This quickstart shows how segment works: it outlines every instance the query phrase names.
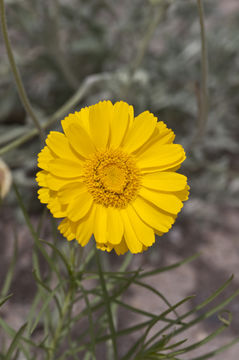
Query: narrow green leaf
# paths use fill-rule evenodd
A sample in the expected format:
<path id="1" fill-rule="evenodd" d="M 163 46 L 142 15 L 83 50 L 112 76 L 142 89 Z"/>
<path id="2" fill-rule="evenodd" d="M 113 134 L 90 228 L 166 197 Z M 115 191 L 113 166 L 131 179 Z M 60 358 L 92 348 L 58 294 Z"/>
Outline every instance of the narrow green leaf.
<path id="1" fill-rule="evenodd" d="M 195 343 L 191 345 L 184 348 L 178 350 L 172 353 L 169 354 L 172 355 L 179 355 L 185 353 L 187 353 L 196 349 L 197 348 L 202 346 L 214 339 L 217 336 L 223 331 L 224 331 L 226 327 L 227 326 L 223 325 L 220 327 L 202 340 Z"/>
<path id="2" fill-rule="evenodd" d="M 91 339 L 90 348 L 91 359 L 94 360 L 96 360 L 95 343 L 95 329 L 93 321 L 92 311 L 91 310 L 91 306 L 86 292 L 83 286 L 78 282 L 78 286 L 79 286 L 83 294 L 84 298 L 87 308 L 88 312 L 89 328 L 90 335 Z"/>
<path id="3" fill-rule="evenodd" d="M 52 291 L 52 289 L 47 286 L 45 282 L 40 280 L 37 276 L 37 274 L 35 270 L 33 270 L 33 275 L 35 279 L 36 283 L 37 283 L 44 289 L 49 293 L 53 292 Z M 58 299 L 56 295 L 53 296 L 55 297 L 53 297 L 55 301 L 59 314 L 61 315 L 61 306 Z"/>
<path id="4" fill-rule="evenodd" d="M 113 301 L 127 290 L 129 286 L 133 283 L 134 279 L 138 276 L 138 273 L 136 271 L 133 276 L 129 278 L 125 279 L 126 278 L 122 279 L 124 283 L 115 290 L 114 291 L 112 295 L 109 295 L 109 301 Z M 104 301 L 102 301 L 94 300 L 91 306 L 91 311 L 93 312 L 98 310 L 104 306 L 105 305 Z M 84 308 L 81 313 L 77 316 L 75 317 L 74 321 L 78 321 L 83 317 L 87 315 L 87 310 L 88 309 Z"/>
<path id="5" fill-rule="evenodd" d="M 7 334 L 12 338 L 16 335 L 16 331 L 12 328 L 0 317 L 0 325 Z M 21 336 L 22 341 L 23 341 L 27 344 L 32 346 L 38 349 L 40 348 L 44 350 L 48 350 L 48 348 L 44 345 L 42 343 L 38 344 L 34 342 L 28 338 L 21 335 L 20 338 Z M 19 346 L 26 357 L 26 359 L 28 359 L 28 355 L 24 346 L 22 345 L 24 344 L 20 344 Z"/>
<path id="6" fill-rule="evenodd" d="M 6 355 L 6 359 L 4 360 L 11 360 L 12 358 L 13 353 L 18 346 L 18 344 L 21 339 L 21 337 L 25 329 L 27 324 L 25 322 L 25 324 L 20 327 L 20 328 L 16 333 L 11 343 L 7 353 Z"/>
<path id="7" fill-rule="evenodd" d="M 161 298 L 170 309 L 172 306 L 165 296 L 160 292 L 151 286 L 142 282 L 141 282 L 137 280 L 134 281 L 135 284 L 145 288 L 152 292 Z M 177 310 L 173 310 L 173 312 L 178 320 L 179 316 L 176 311 Z"/>
<path id="8" fill-rule="evenodd" d="M 180 322 L 189 316 L 200 310 L 207 305 L 223 292 L 226 287 L 228 287 L 231 282 L 233 278 L 233 274 L 228 280 L 203 302 L 181 316 L 173 322 L 170 324 L 161 329 L 158 333 L 154 335 L 146 342 L 145 347 L 148 347 L 149 344 L 154 341 L 155 338 L 161 334 L 165 333 L 172 325 L 177 325 L 179 320 Z M 222 308 L 220 307 L 217 309 L 219 310 Z M 174 333 L 175 335 L 175 330 Z"/>
<path id="9" fill-rule="evenodd" d="M 192 360 L 205 360 L 211 358 L 220 353 L 226 350 L 235 344 L 239 342 L 239 337 L 237 337 L 237 338 L 230 342 L 222 346 L 215 350 L 201 356 L 190 359 Z"/>
<path id="10" fill-rule="evenodd" d="M 43 243 L 44 243 L 53 249 L 53 251 L 55 251 L 61 259 L 65 266 L 68 272 L 69 277 L 72 277 L 73 275 L 71 267 L 68 263 L 67 259 L 66 258 L 62 252 L 53 244 L 44 240 L 39 240 Z"/>
<path id="11" fill-rule="evenodd" d="M 0 325 L 3 329 L 10 337 L 14 339 L 16 335 L 16 331 L 13 329 L 0 317 Z M 19 344 L 19 346 L 24 354 L 27 360 L 29 359 L 29 357 L 28 353 L 25 348 L 23 344 Z M 22 334 L 20 334 L 19 337 L 22 337 Z"/>
<path id="12" fill-rule="evenodd" d="M 13 294 L 9 294 L 9 295 L 3 298 L 0 298 L 0 307 L 9 299 L 13 296 Z"/>
<path id="13" fill-rule="evenodd" d="M 212 309 L 208 311 L 200 316 L 199 316 L 193 320 L 186 324 L 182 325 L 182 327 L 174 331 L 173 335 L 175 336 L 180 333 L 184 331 L 190 327 L 201 321 L 210 317 L 222 309 L 236 297 L 239 295 L 239 290 L 238 290 L 235 292 L 229 297 L 221 303 Z M 184 314 L 183 319 L 185 316 Z M 181 316 L 180 320 L 182 318 Z"/>
<path id="14" fill-rule="evenodd" d="M 175 269 L 175 268 L 179 267 L 184 264 L 189 263 L 193 261 L 199 257 L 200 255 L 200 253 L 198 253 L 191 256 L 181 261 L 171 265 L 165 267 L 150 271 L 142 273 L 139 277 L 140 278 L 142 278 L 159 274 L 160 273 Z"/>
<path id="15" fill-rule="evenodd" d="M 232 320 L 232 316 L 231 312 L 227 310 L 222 310 L 224 311 L 221 311 L 218 315 L 219 320 L 226 326 L 229 326 L 230 325 Z M 227 318 L 225 318 L 225 315 L 227 315 Z"/>
<path id="16" fill-rule="evenodd" d="M 4 283 L 1 291 L 1 295 L 2 297 L 6 296 L 9 291 L 13 277 L 16 263 L 17 259 L 18 249 L 18 241 L 16 232 L 14 230 L 14 246 L 12 258 L 9 266 L 8 269 Z"/>
<path id="17" fill-rule="evenodd" d="M 47 296 L 46 296 L 41 308 L 38 314 L 32 327 L 31 326 L 30 334 L 32 334 L 36 327 L 43 315 L 43 314 L 46 310 L 49 304 L 54 297 L 58 290 L 61 285 L 60 283 L 59 285 L 57 285 L 55 289 Z"/>
<path id="18" fill-rule="evenodd" d="M 27 336 L 28 338 L 31 334 L 31 329 L 33 321 L 35 317 L 37 307 L 40 302 L 42 297 L 42 293 L 41 292 L 37 292 L 37 293 L 32 304 L 31 303 L 31 307 L 27 317 L 27 328 L 26 330 Z"/>
<path id="19" fill-rule="evenodd" d="M 124 302 L 117 299 L 114 299 L 114 302 L 123 307 L 131 311 L 150 318 L 155 318 L 156 315 L 151 313 L 135 307 L 131 306 L 128 304 L 124 303 Z"/>
<path id="20" fill-rule="evenodd" d="M 13 184 L 13 188 L 14 188 L 17 199 L 20 207 L 24 216 L 26 223 L 33 238 L 35 244 L 37 248 L 42 254 L 47 262 L 51 268 L 56 274 L 58 276 L 59 282 L 61 279 L 61 277 L 59 272 L 54 263 L 44 248 L 39 240 L 38 235 L 33 226 L 31 223 L 30 218 L 27 212 L 23 202 L 20 194 L 16 185 L 17 184 Z"/>
<path id="21" fill-rule="evenodd" d="M 103 293 L 104 304 L 105 304 L 107 314 L 108 318 L 110 331 L 111 333 L 110 335 L 112 342 L 114 354 L 114 360 L 118 360 L 118 355 L 116 337 L 116 332 L 112 314 L 111 305 L 111 300 L 109 296 L 104 277 L 102 270 L 101 260 L 100 259 L 100 255 L 98 254 L 98 250 L 96 249 L 95 253 L 98 266 L 99 274 L 99 278 L 101 285 Z"/>

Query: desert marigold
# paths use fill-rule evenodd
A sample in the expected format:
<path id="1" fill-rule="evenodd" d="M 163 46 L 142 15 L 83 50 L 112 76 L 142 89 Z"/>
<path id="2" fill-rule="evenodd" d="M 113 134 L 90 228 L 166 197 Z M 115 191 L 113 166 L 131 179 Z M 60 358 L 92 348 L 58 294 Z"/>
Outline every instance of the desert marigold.
<path id="1" fill-rule="evenodd" d="M 46 145 L 38 155 L 38 165 L 42 170 L 37 173 L 36 179 L 40 187 L 38 192 L 40 201 L 45 203 L 55 218 L 64 218 L 59 225 L 59 230 L 69 241 L 76 239 L 81 246 L 86 246 L 93 233 L 97 248 L 108 251 L 114 250 L 118 255 L 126 252 L 139 253 L 145 250 L 155 242 L 155 234 L 161 235 L 170 229 L 183 205 L 183 201 L 187 200 L 189 187 L 185 176 L 176 172 L 185 158 L 185 153 L 181 145 L 173 144 L 175 136 L 172 130 L 168 129 L 162 121 L 158 122 L 156 117 L 151 113 L 146 111 L 135 117 L 133 107 L 122 101 L 113 104 L 109 101 L 103 101 L 68 115 L 62 122 L 63 133 L 51 131 L 46 140 Z"/>

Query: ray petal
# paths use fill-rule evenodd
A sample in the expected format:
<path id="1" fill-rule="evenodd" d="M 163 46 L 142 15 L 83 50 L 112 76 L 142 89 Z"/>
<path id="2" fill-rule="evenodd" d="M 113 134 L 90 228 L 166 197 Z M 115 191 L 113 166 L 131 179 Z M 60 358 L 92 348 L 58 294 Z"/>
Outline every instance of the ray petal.
<path id="1" fill-rule="evenodd" d="M 144 223 L 135 211 L 131 205 L 127 206 L 127 211 L 130 222 L 131 223 L 134 230 L 138 239 L 141 243 L 147 247 L 152 246 L 152 245 L 155 241 L 155 237 L 153 229 Z"/>
<path id="2" fill-rule="evenodd" d="M 132 204 L 132 205 L 136 212 L 144 222 L 154 229 L 161 233 L 164 233 L 168 231 L 171 227 L 175 220 L 175 216 L 166 213 L 162 211 L 139 196 L 138 196 Z"/>
<path id="3" fill-rule="evenodd" d="M 108 142 L 109 136 L 109 132 L 111 119 L 113 114 L 113 104 L 109 101 L 102 101 L 97 104 L 90 107 L 89 120 L 90 132 L 94 143 L 97 148 L 105 148 Z"/>
<path id="4" fill-rule="evenodd" d="M 142 171 L 143 172 L 149 172 L 164 171 L 178 165 L 184 161 L 185 157 L 185 153 L 182 146 L 177 144 L 170 144 L 162 145 L 157 143 L 153 145 L 137 158 L 137 164 Z"/>
<path id="5" fill-rule="evenodd" d="M 83 174 L 83 169 L 80 162 L 71 161 L 71 160 L 57 158 L 57 159 L 50 161 L 49 166 L 49 172 L 56 176 L 68 178 L 72 178 L 79 177 Z"/>
<path id="6" fill-rule="evenodd" d="M 89 135 L 85 129 L 79 123 L 75 122 L 70 124 L 64 130 L 70 144 L 78 154 L 84 158 L 87 158 L 95 151 L 95 147 Z"/>
<path id="7" fill-rule="evenodd" d="M 83 218 L 87 213 L 90 209 L 92 205 L 93 200 L 91 195 L 86 191 L 86 192 L 81 193 L 73 200 L 72 200 L 67 209 L 67 215 L 71 221 L 77 221 Z"/>
<path id="8" fill-rule="evenodd" d="M 135 231 L 135 229 L 131 222 L 128 214 L 127 209 L 123 209 L 120 211 L 120 215 L 121 215 L 124 227 L 124 237 L 127 245 L 130 251 L 135 254 L 135 253 L 139 253 L 142 252 L 143 246 L 143 245 L 139 240 Z"/>
<path id="9" fill-rule="evenodd" d="M 108 242 L 114 245 L 117 244 L 119 244 L 121 242 L 124 230 L 123 224 L 120 215 L 119 210 L 115 208 L 111 207 L 110 206 L 107 210 L 108 220 Z"/>
<path id="10" fill-rule="evenodd" d="M 181 209 L 183 205 L 183 204 L 176 195 L 172 194 L 155 191 L 142 187 L 141 188 L 139 192 L 139 195 L 159 208 L 165 211 L 176 215 Z"/>
<path id="11" fill-rule="evenodd" d="M 183 175 L 178 173 L 172 172 L 154 172 L 156 173 L 145 174 L 142 177 L 142 182 L 141 180 L 142 186 L 143 186 L 153 190 L 166 191 L 172 192 L 179 191 L 184 189 L 187 183 L 187 178 Z"/>
<path id="12" fill-rule="evenodd" d="M 151 113 L 147 111 L 145 111 L 136 117 L 124 141 L 123 145 L 124 149 L 128 152 L 133 152 L 139 148 L 145 143 L 147 142 L 147 141 L 153 133 L 155 129 L 157 122 L 157 118 Z"/>
<path id="13" fill-rule="evenodd" d="M 111 121 L 110 145 L 112 148 L 116 148 L 120 146 L 133 120 L 134 113 L 133 112 L 133 107 L 127 104 L 126 102 L 120 101 L 121 102 L 117 102 L 114 104 L 114 108 L 113 115 Z"/>

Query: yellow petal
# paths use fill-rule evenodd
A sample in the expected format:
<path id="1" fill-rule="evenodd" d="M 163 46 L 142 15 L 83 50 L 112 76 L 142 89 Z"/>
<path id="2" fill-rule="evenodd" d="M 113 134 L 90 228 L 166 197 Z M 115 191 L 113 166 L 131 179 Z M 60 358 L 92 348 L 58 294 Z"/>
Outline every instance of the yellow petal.
<path id="1" fill-rule="evenodd" d="M 68 204 L 74 200 L 78 195 L 87 191 L 87 188 L 85 184 L 81 182 L 72 182 L 65 185 L 61 188 L 59 189 L 58 194 L 57 193 L 59 199 L 62 204 Z"/>
<path id="2" fill-rule="evenodd" d="M 64 120 L 61 121 L 62 128 L 64 132 L 65 133 L 66 133 L 66 129 L 72 124 L 79 123 L 79 117 L 77 112 L 73 113 L 67 114 L 69 115 L 65 117 Z"/>
<path id="3" fill-rule="evenodd" d="M 96 207 L 95 224 L 94 231 L 95 241 L 98 243 L 107 243 L 108 234 L 107 227 L 107 210 L 104 206 L 100 205 L 97 205 Z"/>
<path id="4" fill-rule="evenodd" d="M 146 143 L 138 149 L 137 149 L 135 153 L 137 157 L 138 157 L 151 147 L 152 145 L 159 144 L 163 145 L 172 143 L 175 137 L 175 135 L 171 129 L 168 129 L 166 125 L 161 121 L 157 123 L 153 133 Z"/>
<path id="5" fill-rule="evenodd" d="M 38 190 L 38 197 L 42 204 L 43 203 L 48 203 L 48 202 L 50 198 L 50 190 L 47 188 L 42 188 Z"/>
<path id="6" fill-rule="evenodd" d="M 114 246 L 108 243 L 96 243 L 97 250 L 98 249 L 104 251 L 110 252 L 111 250 L 112 252 L 113 247 Z"/>
<path id="7" fill-rule="evenodd" d="M 162 211 L 161 211 L 152 204 L 149 203 L 145 200 L 139 196 L 138 196 L 132 204 L 132 205 L 136 212 L 144 222 L 154 229 L 155 229 L 160 232 L 164 233 L 168 231 L 171 227 L 175 220 L 175 216 L 166 213 Z"/>
<path id="8" fill-rule="evenodd" d="M 67 209 L 67 215 L 69 218 L 69 219 L 73 221 L 77 221 L 81 219 L 87 214 L 91 207 L 93 201 L 92 197 L 88 192 L 84 192 L 84 193 L 79 194 L 75 199 L 71 201 Z"/>
<path id="9" fill-rule="evenodd" d="M 56 157 L 54 155 L 47 146 L 45 146 L 38 155 L 38 167 L 45 170 L 48 170 L 49 166 L 49 162 L 55 159 Z"/>
<path id="10" fill-rule="evenodd" d="M 117 255 L 122 255 L 124 254 L 129 250 L 124 238 L 122 238 L 122 242 L 121 240 L 120 244 L 116 245 L 114 245 L 114 249 Z"/>
<path id="11" fill-rule="evenodd" d="M 179 164 L 184 161 L 185 157 L 185 153 L 182 146 L 177 144 L 172 144 L 162 145 L 156 143 L 147 150 L 137 158 L 137 164 L 140 169 L 144 172 L 148 172 L 163 171 L 178 165 Z"/>
<path id="12" fill-rule="evenodd" d="M 163 210 L 172 214 L 177 214 L 181 209 L 183 205 L 183 204 L 175 195 L 167 193 L 163 193 L 158 191 L 154 191 L 143 187 L 140 188 L 139 194 L 140 196 L 153 204 Z"/>
<path id="13" fill-rule="evenodd" d="M 47 173 L 48 175 L 47 171 L 41 170 L 43 171 L 39 171 L 36 175 L 36 180 L 39 186 L 46 187 L 47 187 Z"/>
<path id="14" fill-rule="evenodd" d="M 66 135 L 68 139 L 70 144 L 78 154 L 85 158 L 88 158 L 90 154 L 92 154 L 95 150 L 95 148 L 89 135 L 84 128 L 80 124 L 76 123 L 72 123 L 64 129 Z"/>
<path id="15" fill-rule="evenodd" d="M 89 107 L 85 107 L 80 110 L 80 112 L 75 112 L 75 115 L 77 115 L 77 117 L 80 123 L 87 132 L 89 134 L 90 134 L 89 123 L 89 113 L 90 109 Z"/>
<path id="16" fill-rule="evenodd" d="M 147 247 L 152 246 L 152 245 L 155 241 L 155 237 L 153 229 L 144 223 L 135 211 L 131 205 L 130 204 L 127 208 L 127 213 L 131 224 L 135 232 L 138 239 L 141 243 Z"/>
<path id="17" fill-rule="evenodd" d="M 52 190 L 56 191 L 60 189 L 62 187 L 74 181 L 76 181 L 80 178 L 65 178 L 56 176 L 50 173 L 48 173 L 46 177 L 47 186 Z"/>
<path id="18" fill-rule="evenodd" d="M 190 187 L 187 184 L 185 188 L 186 189 L 180 190 L 182 191 L 175 192 L 175 194 L 181 201 L 185 201 L 188 200 Z"/>
<path id="19" fill-rule="evenodd" d="M 83 173 L 83 169 L 80 162 L 71 161 L 71 160 L 57 158 L 49 163 L 49 172 L 56 176 L 61 177 L 70 178 L 81 177 Z"/>
<path id="20" fill-rule="evenodd" d="M 77 223 L 75 222 L 70 221 L 68 218 L 64 218 L 66 219 L 62 220 L 58 227 L 59 230 L 62 235 L 69 241 L 70 241 L 76 238 L 76 233 Z"/>
<path id="21" fill-rule="evenodd" d="M 147 111 L 145 111 L 136 117 L 132 125 L 127 134 L 123 144 L 123 148 L 128 152 L 133 152 L 139 148 L 145 143 L 147 142 L 147 141 L 153 133 L 155 129 L 157 122 L 157 118 L 151 113 Z"/>
<path id="22" fill-rule="evenodd" d="M 110 145 L 112 148 L 116 148 L 120 146 L 133 120 L 134 113 L 133 112 L 133 107 L 127 104 L 126 102 L 121 101 L 114 104 L 112 120 L 110 125 L 111 129 L 110 140 Z"/>
<path id="23" fill-rule="evenodd" d="M 120 212 L 124 226 L 124 237 L 127 245 L 132 254 L 142 252 L 143 246 L 141 242 L 139 240 L 135 231 L 134 225 L 130 222 L 130 220 L 127 209 L 122 209 Z"/>
<path id="24" fill-rule="evenodd" d="M 90 131 L 93 141 L 93 142 L 97 148 L 105 148 L 107 145 L 109 137 L 109 128 L 111 120 L 113 113 L 113 106 L 111 102 L 112 101 L 102 101 L 94 105 L 93 104 L 90 108 L 89 119 Z"/>
<path id="25" fill-rule="evenodd" d="M 161 121 L 157 123 L 157 127 L 159 131 L 158 138 L 157 136 L 157 141 L 162 144 L 169 144 L 173 142 L 175 138 L 175 136 L 174 132 L 170 129 L 167 128 L 166 124 Z"/>
<path id="26" fill-rule="evenodd" d="M 89 241 L 92 235 L 94 227 L 95 211 L 95 206 L 93 205 L 91 209 L 85 217 L 78 222 L 77 228 L 76 239 L 81 246 L 86 246 Z"/>
<path id="27" fill-rule="evenodd" d="M 118 209 L 111 207 L 109 207 L 108 209 L 107 207 L 108 225 L 108 242 L 114 245 L 117 244 L 118 244 L 121 242 L 124 230 L 123 224 Z"/>
<path id="28" fill-rule="evenodd" d="M 74 161 L 80 161 L 79 156 L 78 158 L 76 154 L 70 147 L 69 142 L 65 135 L 59 132 L 53 131 L 51 131 L 46 140 L 46 143 L 48 146 L 58 157 L 66 159 L 70 159 Z"/>
<path id="29" fill-rule="evenodd" d="M 48 202 L 47 208 L 51 211 L 52 215 L 56 218 L 61 218 L 66 216 L 66 206 L 62 205 L 59 201 L 58 197 L 56 195 L 55 197 L 51 197 Z"/>
<path id="30" fill-rule="evenodd" d="M 187 180 L 186 176 L 183 175 L 178 173 L 172 172 L 154 172 L 156 173 L 143 174 L 141 182 L 143 186 L 153 190 L 169 191 L 170 192 L 183 190 L 186 186 Z"/>
<path id="31" fill-rule="evenodd" d="M 90 134 L 89 125 L 89 107 L 85 107 L 78 111 L 77 111 L 74 113 L 69 114 L 65 119 L 61 121 L 61 123 L 64 133 L 66 133 L 67 129 L 71 124 L 75 124 L 76 123 L 83 127 L 88 134 Z"/>
<path id="32" fill-rule="evenodd" d="M 176 166 L 173 166 L 167 169 L 166 171 L 173 172 L 175 172 L 181 168 L 181 164 L 180 164 Z"/>

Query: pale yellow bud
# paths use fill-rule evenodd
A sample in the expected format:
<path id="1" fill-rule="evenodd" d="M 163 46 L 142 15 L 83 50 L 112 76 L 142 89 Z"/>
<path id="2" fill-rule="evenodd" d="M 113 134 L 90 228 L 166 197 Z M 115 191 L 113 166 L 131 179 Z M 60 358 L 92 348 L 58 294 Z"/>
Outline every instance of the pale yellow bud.
<path id="1" fill-rule="evenodd" d="M 0 159 L 0 199 L 3 199 L 7 194 L 11 186 L 12 180 L 12 178 L 10 170 L 3 160 Z"/>

